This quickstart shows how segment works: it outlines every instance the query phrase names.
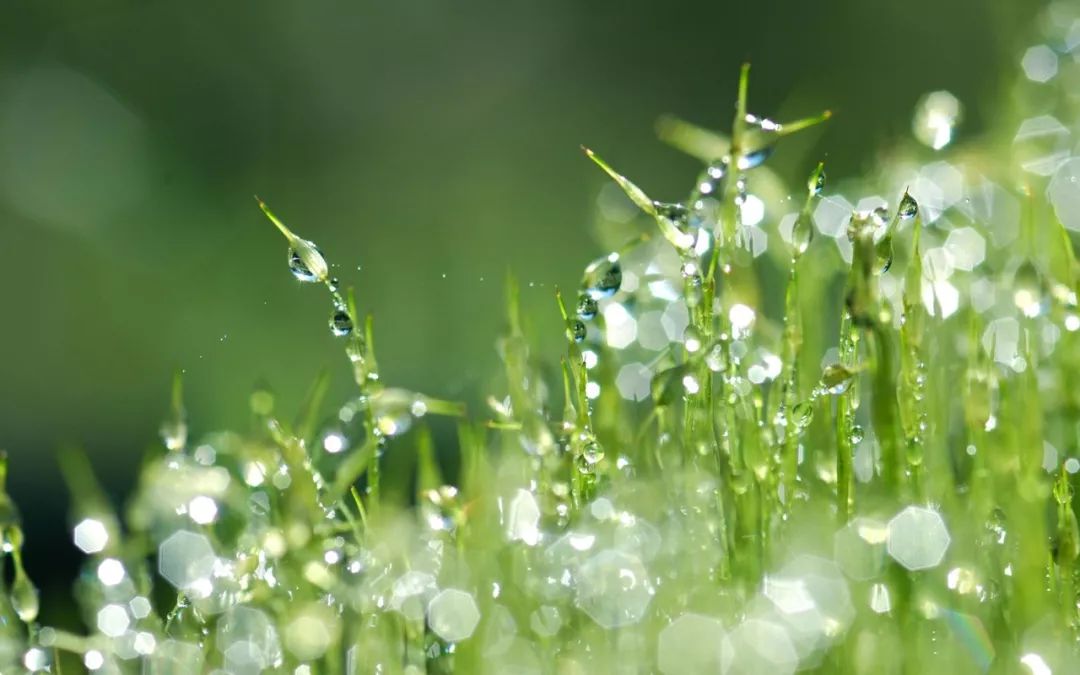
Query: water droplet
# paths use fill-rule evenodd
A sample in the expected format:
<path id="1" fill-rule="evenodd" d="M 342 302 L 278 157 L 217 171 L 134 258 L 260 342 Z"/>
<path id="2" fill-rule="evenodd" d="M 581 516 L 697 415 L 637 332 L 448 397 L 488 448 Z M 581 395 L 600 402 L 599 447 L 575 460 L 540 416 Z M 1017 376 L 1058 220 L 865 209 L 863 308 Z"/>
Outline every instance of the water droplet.
<path id="1" fill-rule="evenodd" d="M 847 390 L 854 378 L 855 372 L 840 364 L 831 364 L 824 369 L 821 380 L 821 385 L 828 393 L 835 394 L 841 394 Z"/>
<path id="2" fill-rule="evenodd" d="M 349 335 L 353 329 L 353 322 L 348 312 L 339 309 L 334 312 L 329 321 L 330 329 L 334 336 L 341 337 Z"/>
<path id="3" fill-rule="evenodd" d="M 595 299 L 599 299 L 611 297 L 619 290 L 622 280 L 622 272 L 618 254 L 614 254 L 595 260 L 586 267 L 583 280 L 583 292 Z"/>
<path id="4" fill-rule="evenodd" d="M 745 149 L 736 161 L 739 169 L 745 171 L 759 166 L 767 160 L 773 151 L 781 126 L 775 122 L 766 118 L 759 118 L 753 115 L 747 115 L 745 121 L 747 125 L 744 142 Z"/>
<path id="5" fill-rule="evenodd" d="M 791 245 L 796 255 L 801 255 L 807 250 L 813 238 L 814 229 L 811 225 L 809 219 L 800 215 L 796 219 L 792 227 L 791 238 Z"/>
<path id="6" fill-rule="evenodd" d="M 582 450 L 582 458 L 588 465 L 595 465 L 604 458 L 605 454 L 601 445 L 596 440 L 589 440 L 584 446 Z"/>
<path id="7" fill-rule="evenodd" d="M 864 438 L 864 431 L 861 426 L 856 424 L 857 425 L 853 425 L 850 431 L 849 438 L 851 444 L 856 445 L 862 442 Z"/>
<path id="8" fill-rule="evenodd" d="M 297 238 L 293 241 L 293 245 L 288 252 L 288 266 L 294 277 L 303 282 L 314 282 L 325 280 L 328 275 L 328 266 L 322 253 L 315 244 L 309 241 Z"/>
<path id="9" fill-rule="evenodd" d="M 1026 316 L 1030 318 L 1036 317 L 1043 313 L 1046 306 L 1045 297 L 1045 283 L 1037 268 L 1030 260 L 1026 260 L 1017 268 L 1013 282 L 1013 299 L 1016 306 Z"/>
<path id="10" fill-rule="evenodd" d="M 579 294 L 577 309 L 577 315 L 584 320 L 591 320 L 598 314 L 598 304 L 596 299 L 586 293 Z"/>
<path id="11" fill-rule="evenodd" d="M 796 404 L 792 409 L 792 419 L 797 429 L 805 429 L 812 421 L 814 412 L 812 403 L 808 401 L 804 401 Z"/>
<path id="12" fill-rule="evenodd" d="M 917 202 L 909 193 L 905 192 L 898 207 L 898 214 L 901 220 L 908 220 L 912 219 L 917 215 L 919 207 Z"/>
<path id="13" fill-rule="evenodd" d="M 893 252 L 893 243 L 891 234 L 886 236 L 875 245 L 876 267 L 878 274 L 884 274 L 890 269 L 894 259 Z"/>
<path id="14" fill-rule="evenodd" d="M 692 354 L 698 352 L 702 346 L 702 337 L 700 331 L 696 328 L 692 326 L 689 326 L 684 330 L 683 339 L 684 346 L 688 353 Z"/>
<path id="15" fill-rule="evenodd" d="M 821 195 L 826 184 L 826 176 L 823 165 L 819 165 L 815 171 L 811 175 L 808 182 L 808 189 L 811 195 Z"/>
<path id="16" fill-rule="evenodd" d="M 21 620 L 27 623 L 33 622 L 37 617 L 40 606 L 39 598 L 37 590 L 23 571 L 19 568 L 16 572 L 11 591 L 11 602 L 13 607 Z"/>
<path id="17" fill-rule="evenodd" d="M 571 319 L 568 323 L 568 328 L 567 328 L 569 336 L 574 342 L 579 343 L 583 342 L 586 336 L 586 326 L 581 320 L 575 319 Z"/>

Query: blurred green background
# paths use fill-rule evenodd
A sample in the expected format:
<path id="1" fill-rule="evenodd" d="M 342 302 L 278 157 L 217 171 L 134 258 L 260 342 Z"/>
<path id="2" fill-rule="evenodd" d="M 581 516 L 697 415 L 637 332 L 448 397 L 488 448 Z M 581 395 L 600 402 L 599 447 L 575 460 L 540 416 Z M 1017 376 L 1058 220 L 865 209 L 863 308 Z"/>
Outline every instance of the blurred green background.
<path id="1" fill-rule="evenodd" d="M 974 135 L 990 125 L 1039 2 L 832 0 L 828 2 L 485 2 L 82 1 L 30 2 L 7 0 L 0 9 L 0 317 L 0 447 L 11 453 L 11 488 L 29 523 L 29 565 L 46 587 L 46 602 L 66 595 L 77 559 L 67 533 L 67 500 L 53 457 L 59 442 L 75 442 L 87 448 L 103 480 L 118 497 L 129 489 L 142 453 L 156 443 L 173 370 L 183 369 L 192 432 L 247 425 L 247 396 L 257 381 L 269 382 L 284 410 L 293 410 L 320 367 L 334 368 L 334 398 L 349 390 L 344 357 L 326 327 L 326 294 L 299 285 L 286 271 L 284 240 L 260 214 L 251 196 L 257 192 L 302 235 L 317 242 L 377 320 L 378 357 L 387 381 L 443 397 L 475 401 L 497 366 L 493 342 L 502 326 L 502 280 L 509 267 L 519 276 L 541 354 L 556 360 L 561 338 L 552 293 L 554 284 L 575 285 L 585 262 L 602 252 L 590 237 L 592 200 L 605 179 L 577 148 L 586 142 L 660 198 L 680 199 L 698 167 L 653 139 L 655 118 L 670 111 L 708 127 L 729 123 L 739 62 L 752 60 L 751 110 L 783 119 L 833 108 L 835 120 L 785 146 L 773 163 L 786 176 L 799 176 L 824 156 L 832 179 L 872 167 L 879 149 L 908 134 L 913 106 L 925 91 L 948 88 L 967 106 L 961 135 Z"/>

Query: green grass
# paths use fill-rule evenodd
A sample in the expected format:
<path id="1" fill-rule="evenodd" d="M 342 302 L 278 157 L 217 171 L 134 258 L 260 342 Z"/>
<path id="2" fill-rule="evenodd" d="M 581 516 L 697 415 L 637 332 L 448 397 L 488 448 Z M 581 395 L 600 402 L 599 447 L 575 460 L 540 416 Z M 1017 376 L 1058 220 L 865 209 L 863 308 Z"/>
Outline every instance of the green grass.
<path id="1" fill-rule="evenodd" d="M 555 292 L 550 309 L 565 320 L 567 349 L 555 372 L 534 358 L 514 279 L 507 280 L 506 331 L 497 344 L 505 369 L 483 412 L 395 387 L 379 375 L 373 322 L 341 286 L 323 253 L 258 203 L 287 241 L 291 274 L 329 294 L 329 329 L 340 338 L 356 388 L 351 400 L 326 403 L 327 377 L 317 378 L 298 414 L 279 411 L 267 390 L 251 394 L 251 429 L 190 439 L 178 379 L 160 453 L 148 459 L 125 515 L 115 513 L 78 451 L 63 454 L 65 475 L 75 498 L 73 539 L 89 556 L 75 590 L 89 631 L 81 636 L 37 624 L 37 595 L 19 558 L 23 537 L 11 500 L 2 499 L 5 549 L 13 569 L 0 597 L 0 669 L 86 667 L 107 672 L 463 673 L 768 673 L 1075 672 L 1080 669 L 1076 572 L 1080 543 L 1073 493 L 1078 471 L 1080 324 L 1069 203 L 1080 203 L 1072 166 L 1031 163 L 1056 151 L 1054 131 L 1002 144 L 994 136 L 953 151 L 950 120 L 926 131 L 929 148 L 907 148 L 866 180 L 843 185 L 846 195 L 888 194 L 853 208 L 826 181 L 824 164 L 806 167 L 807 180 L 790 194 L 764 162 L 786 135 L 826 121 L 828 113 L 782 125 L 748 114 L 748 68 L 743 69 L 730 133 L 715 133 L 670 117 L 660 122 L 660 138 L 707 164 L 685 202 L 658 202 L 591 150 L 584 151 L 626 195 L 605 193 L 604 231 L 623 244 L 585 265 L 577 293 Z M 1080 67 L 1065 57 L 1050 84 L 1019 83 L 1020 117 L 1053 113 L 1068 124 L 1080 120 L 1069 92 L 1080 78 Z M 452 482 L 442 473 L 428 420 L 448 416 L 457 426 L 461 469 Z M 919 119 L 933 121 L 939 95 Z"/>

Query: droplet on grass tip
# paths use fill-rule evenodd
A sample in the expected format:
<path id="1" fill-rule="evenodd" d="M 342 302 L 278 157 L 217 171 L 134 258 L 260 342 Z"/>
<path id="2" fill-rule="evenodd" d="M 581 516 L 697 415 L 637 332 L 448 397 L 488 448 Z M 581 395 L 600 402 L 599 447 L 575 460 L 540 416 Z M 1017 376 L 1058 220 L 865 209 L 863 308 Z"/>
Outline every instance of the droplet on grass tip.
<path id="1" fill-rule="evenodd" d="M 585 324 L 580 319 L 571 319 L 568 323 L 567 331 L 569 336 L 574 342 L 579 343 L 583 342 L 587 333 Z"/>
<path id="2" fill-rule="evenodd" d="M 1033 318 L 1042 314 L 1046 307 L 1045 288 L 1045 283 L 1039 271 L 1031 260 L 1026 260 L 1017 268 L 1013 281 L 1013 299 L 1016 306 L 1026 317 Z"/>
<path id="3" fill-rule="evenodd" d="M 329 322 L 330 328 L 333 335 L 339 337 L 344 337 L 349 335 L 353 330 L 354 326 L 351 318 L 347 311 L 339 309 L 334 311 Z"/>
<path id="4" fill-rule="evenodd" d="M 913 219 L 917 215 L 919 207 L 917 202 L 909 193 L 905 192 L 899 204 L 898 213 L 900 219 L 905 220 Z"/>
<path id="5" fill-rule="evenodd" d="M 291 272 L 296 279 L 303 282 L 316 282 L 325 280 L 328 272 L 328 267 L 320 250 L 311 242 L 306 240 L 296 239 L 288 252 L 288 265 Z"/>
<path id="6" fill-rule="evenodd" d="M 582 284 L 584 292 L 595 300 L 612 297 L 619 289 L 622 281 L 622 271 L 618 255 L 614 253 L 598 259 L 589 264 L 585 270 Z"/>
<path id="7" fill-rule="evenodd" d="M 598 314 L 598 305 L 597 300 L 587 293 L 581 293 L 578 298 L 577 310 L 577 315 L 583 320 L 592 320 Z"/>
<path id="8" fill-rule="evenodd" d="M 812 421 L 814 412 L 812 403 L 808 401 L 798 402 L 793 408 L 791 417 L 797 429 L 805 429 Z"/>

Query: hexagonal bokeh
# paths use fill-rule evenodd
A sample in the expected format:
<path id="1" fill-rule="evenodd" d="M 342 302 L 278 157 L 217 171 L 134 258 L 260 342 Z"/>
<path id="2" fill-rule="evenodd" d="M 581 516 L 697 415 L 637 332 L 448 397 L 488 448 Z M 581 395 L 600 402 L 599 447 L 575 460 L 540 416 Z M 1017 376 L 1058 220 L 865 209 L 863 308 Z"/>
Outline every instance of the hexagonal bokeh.
<path id="1" fill-rule="evenodd" d="M 940 564 L 950 543 L 950 536 L 944 522 L 939 513 L 923 507 L 909 506 L 893 518 L 888 525 L 889 533 L 887 548 L 889 555 L 908 570 L 930 569 Z"/>
<path id="2" fill-rule="evenodd" d="M 847 583 L 837 565 L 832 560 L 801 554 L 788 562 L 777 574 L 766 577 L 763 587 L 763 595 L 771 601 L 776 610 L 777 623 L 785 630 L 798 658 L 807 659 L 817 654 L 845 631 L 854 619 L 855 613 Z"/>
<path id="3" fill-rule="evenodd" d="M 105 547 L 108 541 L 108 533 L 104 525 L 101 521 L 91 518 L 86 518 L 77 524 L 73 531 L 73 539 L 76 546 L 85 553 L 89 554 L 101 552 Z"/>
<path id="4" fill-rule="evenodd" d="M 1028 49 L 1024 54 L 1021 60 L 1021 66 L 1027 78 L 1035 82 L 1044 83 L 1053 78 L 1058 73 L 1058 55 L 1053 49 L 1046 45 L 1037 45 Z"/>
<path id="5" fill-rule="evenodd" d="M 816 227 L 823 235 L 834 238 L 839 238 L 846 235 L 847 229 L 854 207 L 843 197 L 834 195 L 822 199 L 813 212 L 812 219 Z"/>
<path id="6" fill-rule="evenodd" d="M 529 546 L 534 546 L 539 542 L 541 534 L 539 526 L 540 518 L 540 510 L 535 497 L 532 492 L 520 488 L 509 501 L 504 516 L 504 524 L 509 541 L 520 541 Z"/>
<path id="7" fill-rule="evenodd" d="M 395 581 L 392 587 L 389 603 L 390 608 L 398 611 L 409 620 L 422 620 L 429 600 L 438 591 L 435 577 L 429 573 L 413 570 L 405 573 Z"/>
<path id="8" fill-rule="evenodd" d="M 634 362 L 623 365 L 616 376 L 616 385 L 621 396 L 627 400 L 640 401 L 647 399 L 650 394 L 652 372 L 646 365 L 638 362 Z"/>
<path id="9" fill-rule="evenodd" d="M 283 659 L 281 645 L 275 626 L 264 612 L 251 607 L 240 606 L 230 609 L 217 623 L 217 647 L 223 654 L 228 667 L 232 672 L 255 673 L 280 666 Z"/>
<path id="10" fill-rule="evenodd" d="M 1043 176 L 1051 176 L 1069 158 L 1071 150 L 1070 130 L 1052 115 L 1041 115 L 1023 120 L 1013 141 L 1022 169 L 1026 171 Z"/>
<path id="11" fill-rule="evenodd" d="M 860 517 L 854 519 L 834 534 L 834 559 L 845 575 L 854 580 L 868 580 L 876 577 L 884 569 L 888 528 L 886 524 L 873 519 Z"/>
<path id="12" fill-rule="evenodd" d="M 657 659 L 659 670 L 666 675 L 680 675 L 686 673 L 717 673 L 722 671 L 724 630 L 721 622 L 713 618 L 687 612 L 659 632 L 657 648 Z"/>
<path id="13" fill-rule="evenodd" d="M 578 570 L 575 602 L 578 607 L 605 629 L 634 624 L 642 619 L 653 596 L 653 590 L 642 562 L 635 556 L 616 550 L 604 550 L 585 561 Z"/>
<path id="14" fill-rule="evenodd" d="M 1080 158 L 1072 158 L 1061 164 L 1054 174 L 1047 188 L 1047 196 L 1054 208 L 1056 216 L 1065 227 L 1073 231 L 1080 231 Z"/>
<path id="15" fill-rule="evenodd" d="M 944 245 L 944 249 L 950 255 L 954 268 L 966 271 L 971 271 L 985 260 L 986 249 L 985 240 L 973 227 L 962 227 L 950 232 Z"/>
<path id="16" fill-rule="evenodd" d="M 457 642 L 469 638 L 475 630 L 480 619 L 480 614 L 474 598 L 470 593 L 460 590 L 451 588 L 442 591 L 432 599 L 428 607 L 428 623 L 432 630 L 444 640 L 448 642 Z"/>
<path id="17" fill-rule="evenodd" d="M 168 639 L 157 644 L 153 653 L 147 660 L 147 673 L 154 675 L 180 675 L 184 673 L 202 672 L 204 653 L 197 644 Z"/>
<path id="18" fill-rule="evenodd" d="M 758 619 L 748 619 L 734 628 L 724 642 L 724 663 L 721 672 L 728 673 L 751 674 L 790 675 L 795 672 L 798 665 L 798 657 L 789 635 L 781 625 L 770 621 Z"/>
<path id="19" fill-rule="evenodd" d="M 210 542 L 205 536 L 181 529 L 169 536 L 160 546 L 158 561 L 159 573 L 176 588 L 182 590 L 191 588 L 193 584 L 202 580 L 208 580 L 212 573 L 216 557 Z"/>
<path id="20" fill-rule="evenodd" d="M 116 604 L 108 604 L 98 611 L 96 619 L 97 627 L 100 632 L 110 637 L 119 637 L 125 633 L 130 625 L 130 617 L 124 605 Z"/>

